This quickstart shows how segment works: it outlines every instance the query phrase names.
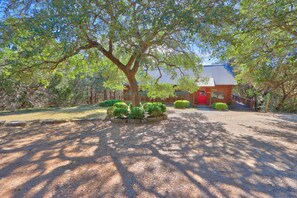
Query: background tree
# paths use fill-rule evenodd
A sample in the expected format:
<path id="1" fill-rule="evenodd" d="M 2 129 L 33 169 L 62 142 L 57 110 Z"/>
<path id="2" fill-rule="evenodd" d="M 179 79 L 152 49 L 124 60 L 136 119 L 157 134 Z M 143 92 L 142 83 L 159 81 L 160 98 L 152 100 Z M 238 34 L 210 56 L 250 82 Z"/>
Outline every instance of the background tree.
<path id="1" fill-rule="evenodd" d="M 6 55 L 3 64 L 8 75 L 13 75 L 22 72 L 22 77 L 34 74 L 36 79 L 43 79 L 43 74 L 49 71 L 64 70 L 80 70 L 88 68 L 92 70 L 102 66 L 109 74 L 112 70 L 114 74 L 105 85 L 120 88 L 124 75 L 128 81 L 132 92 L 132 105 L 139 105 L 138 88 L 138 81 L 143 80 L 143 89 L 147 88 L 151 96 L 155 96 L 154 93 L 161 93 L 162 89 L 166 92 L 174 90 L 167 85 L 158 83 L 159 78 L 151 79 L 143 71 L 137 78 L 137 72 L 153 69 L 160 71 L 160 78 L 163 70 L 169 71 L 173 77 L 181 78 L 179 87 L 187 89 L 194 86 L 197 78 L 190 79 L 186 76 L 177 76 L 176 70 L 193 70 L 198 78 L 200 60 L 193 52 L 193 42 L 197 42 L 203 36 L 207 36 L 205 29 L 210 29 L 224 19 L 225 13 L 232 12 L 234 5 L 233 1 L 212 1 L 206 0 L 196 1 L 192 0 L 174 1 L 167 1 L 97 0 L 62 1 L 58 0 L 47 1 L 5 0 L 3 4 L 5 15 L 1 26 L 2 32 L 1 36 L 2 40 L 1 51 Z M 160 92 L 155 92 L 157 86 Z"/>
<path id="2" fill-rule="evenodd" d="M 292 0 L 274 1 L 266 0 L 260 1 L 243 0 L 235 7 L 239 10 L 232 13 L 237 13 L 226 24 L 223 28 L 216 29 L 218 33 L 216 38 L 219 44 L 219 48 L 227 50 L 217 51 L 221 58 L 230 61 L 235 68 L 239 85 L 244 85 L 243 88 L 249 87 L 245 96 L 252 96 L 262 100 L 269 93 L 272 98 L 271 105 L 272 109 L 280 110 L 297 111 L 297 50 L 297 18 L 296 1 Z M 221 46 L 227 46 L 227 48 Z"/>

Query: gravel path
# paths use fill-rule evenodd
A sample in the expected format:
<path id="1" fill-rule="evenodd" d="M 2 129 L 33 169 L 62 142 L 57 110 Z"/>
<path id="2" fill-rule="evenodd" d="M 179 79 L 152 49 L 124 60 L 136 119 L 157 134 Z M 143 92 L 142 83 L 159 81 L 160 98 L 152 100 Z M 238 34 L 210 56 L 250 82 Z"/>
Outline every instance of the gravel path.
<path id="1" fill-rule="evenodd" d="M 264 114 L 252 112 L 238 112 L 234 111 L 222 112 L 192 109 L 176 110 L 169 108 L 169 119 L 158 124 L 136 125 L 115 124 L 108 122 L 75 122 L 56 125 L 32 125 L 25 128 L 0 128 L 0 198 L 11 197 L 297 197 L 297 114 Z"/>

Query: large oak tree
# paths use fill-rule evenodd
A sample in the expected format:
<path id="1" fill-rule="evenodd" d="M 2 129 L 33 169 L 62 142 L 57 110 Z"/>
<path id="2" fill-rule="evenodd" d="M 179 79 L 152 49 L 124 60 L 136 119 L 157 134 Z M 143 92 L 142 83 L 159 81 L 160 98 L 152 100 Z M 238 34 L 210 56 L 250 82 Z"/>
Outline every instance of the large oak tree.
<path id="1" fill-rule="evenodd" d="M 163 85 L 157 82 L 162 76 L 164 69 L 171 74 L 173 78 L 180 78 L 180 87 L 192 92 L 197 78 L 189 79 L 182 70 L 192 70 L 198 78 L 200 60 L 194 52 L 193 45 L 212 34 L 213 26 L 220 26 L 225 17 L 226 13 L 232 12 L 234 4 L 230 1 L 190 0 L 182 0 L 156 1 L 146 0 L 141 1 L 131 0 L 85 0 L 67 1 L 53 0 L 45 1 L 23 0 L 5 0 L 2 5 L 4 15 L 1 21 L 2 35 L 1 53 L 4 57 L 2 61 L 2 66 L 9 75 L 17 73 L 42 76 L 44 71 L 75 70 L 88 65 L 94 65 L 93 70 L 102 66 L 109 75 L 109 79 L 115 83 L 121 83 L 116 80 L 124 75 L 128 81 L 132 92 L 132 104 L 139 105 L 138 95 L 139 85 L 138 81 L 143 79 L 143 88 L 151 89 L 152 96 L 158 96 L 158 89 L 167 88 L 167 92 L 172 90 L 172 86 L 169 90 L 167 85 Z M 153 79 L 147 76 L 147 71 L 156 68 L 159 72 L 159 77 Z M 177 72 L 183 75 L 178 76 Z"/>

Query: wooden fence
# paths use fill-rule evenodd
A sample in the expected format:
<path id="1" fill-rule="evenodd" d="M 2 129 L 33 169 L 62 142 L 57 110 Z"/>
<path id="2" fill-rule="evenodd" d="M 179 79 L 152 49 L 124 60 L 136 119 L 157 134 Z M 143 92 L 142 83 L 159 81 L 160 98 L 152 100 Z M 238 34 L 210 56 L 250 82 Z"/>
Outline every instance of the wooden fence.
<path id="1" fill-rule="evenodd" d="M 254 109 L 256 108 L 256 104 L 255 100 L 246 98 L 233 94 L 232 96 L 232 100 L 237 103 L 238 103 L 244 107 L 248 107 L 249 108 Z"/>

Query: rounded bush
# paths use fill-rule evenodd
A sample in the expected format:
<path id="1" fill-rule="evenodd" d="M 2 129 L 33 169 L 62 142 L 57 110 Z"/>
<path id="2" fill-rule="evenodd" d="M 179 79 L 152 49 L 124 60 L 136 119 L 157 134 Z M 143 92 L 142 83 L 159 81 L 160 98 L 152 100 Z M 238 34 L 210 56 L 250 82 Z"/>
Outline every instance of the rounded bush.
<path id="1" fill-rule="evenodd" d="M 148 107 L 148 111 L 149 115 L 156 117 L 162 116 L 163 114 L 163 113 L 160 107 L 156 105 L 151 105 Z"/>
<path id="2" fill-rule="evenodd" d="M 178 100 L 174 102 L 174 107 L 177 108 L 188 108 L 190 106 L 190 102 L 187 100 Z"/>
<path id="3" fill-rule="evenodd" d="M 113 107 L 108 107 L 107 110 L 107 116 L 112 116 L 114 111 L 116 108 L 117 107 L 111 106 Z"/>
<path id="4" fill-rule="evenodd" d="M 143 107 L 146 112 L 148 112 L 148 108 L 153 105 L 156 106 L 158 106 L 164 114 L 166 111 L 166 105 L 160 102 L 148 102 L 144 104 Z"/>
<path id="5" fill-rule="evenodd" d="M 128 116 L 129 114 L 128 109 L 126 108 L 115 108 L 113 112 L 113 116 L 117 118 L 124 118 Z"/>
<path id="6" fill-rule="evenodd" d="M 228 105 L 226 103 L 218 102 L 216 104 L 215 102 L 215 106 L 214 104 L 216 110 L 224 110 L 228 109 Z"/>
<path id="7" fill-rule="evenodd" d="M 130 111 L 129 118 L 134 119 L 140 119 L 144 118 L 144 116 L 145 112 L 143 108 L 139 107 L 133 107 Z"/>
<path id="8" fill-rule="evenodd" d="M 149 106 L 153 104 L 154 103 L 148 102 L 147 102 L 143 104 L 143 107 L 146 112 L 148 111 Z"/>
<path id="9" fill-rule="evenodd" d="M 118 102 L 113 105 L 114 106 L 117 108 L 124 108 L 128 109 L 128 105 L 124 102 Z"/>
<path id="10" fill-rule="evenodd" d="M 123 102 L 120 100 L 106 100 L 104 101 L 99 103 L 99 106 L 104 107 L 110 107 L 114 105 L 114 104 L 118 102 Z"/>
<path id="11" fill-rule="evenodd" d="M 155 105 L 159 107 L 160 107 L 160 108 L 163 113 L 166 112 L 166 105 L 160 102 L 154 102 L 153 105 Z"/>

